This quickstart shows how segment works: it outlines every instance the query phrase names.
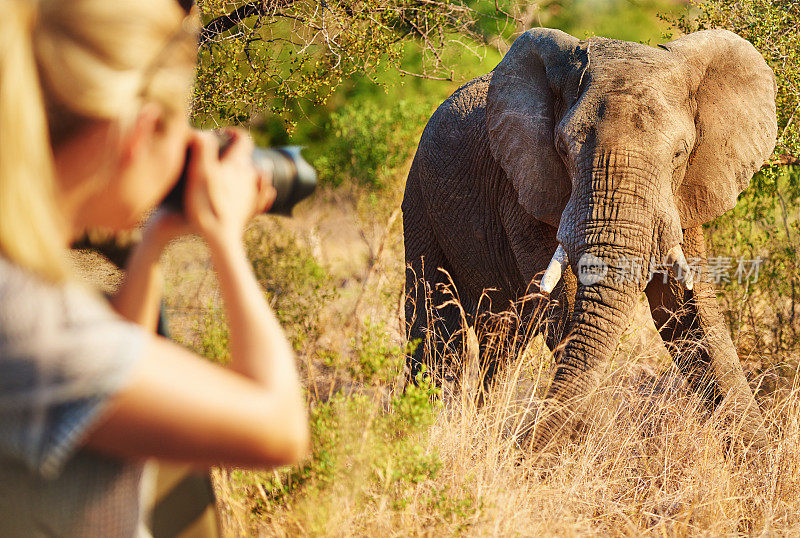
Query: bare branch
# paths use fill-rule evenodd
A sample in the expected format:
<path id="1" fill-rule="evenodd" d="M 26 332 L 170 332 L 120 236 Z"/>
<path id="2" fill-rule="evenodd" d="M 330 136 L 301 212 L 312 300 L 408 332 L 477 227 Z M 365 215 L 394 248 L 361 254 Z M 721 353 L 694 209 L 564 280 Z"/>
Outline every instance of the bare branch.
<path id="1" fill-rule="evenodd" d="M 782 154 L 774 156 L 776 157 L 764 163 L 766 165 L 793 165 L 800 164 L 800 158 L 793 155 L 787 154 Z"/>
<path id="2" fill-rule="evenodd" d="M 396 69 L 403 74 L 423 79 L 443 81 L 453 81 L 452 73 L 449 77 L 439 77 L 431 75 L 410 72 L 398 67 Z"/>
<path id="3" fill-rule="evenodd" d="M 475 54 L 475 44 L 486 45 L 487 40 L 477 22 L 485 17 L 500 20 L 509 16 L 504 13 L 484 14 L 466 4 L 467 0 L 382 0 L 349 0 L 345 3 L 316 0 L 301 2 L 294 0 L 265 0 L 240 2 L 235 10 L 208 0 L 206 14 L 212 17 L 201 31 L 200 44 L 203 48 L 193 111 L 197 114 L 238 121 L 267 110 L 286 119 L 296 114 L 296 106 L 303 100 L 321 104 L 349 77 L 362 76 L 378 83 L 377 72 L 388 69 L 418 78 L 441 81 L 455 81 L 455 56 L 442 54 L 447 47 L 459 46 Z M 419 63 L 410 70 L 403 69 L 405 42 L 419 51 Z M 214 55 L 204 53 L 213 45 Z M 461 42 L 452 35 L 464 38 Z"/>

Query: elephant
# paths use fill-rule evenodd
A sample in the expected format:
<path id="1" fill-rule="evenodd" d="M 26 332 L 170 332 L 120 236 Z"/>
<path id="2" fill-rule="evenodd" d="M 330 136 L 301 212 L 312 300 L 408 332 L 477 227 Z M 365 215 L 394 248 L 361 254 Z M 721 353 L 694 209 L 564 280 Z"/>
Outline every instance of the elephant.
<path id="1" fill-rule="evenodd" d="M 425 126 L 409 172 L 402 204 L 406 261 L 405 312 L 408 340 L 422 342 L 407 358 L 407 377 L 415 379 L 424 363 L 442 361 L 442 346 L 461 332 L 464 320 L 474 325 L 484 312 L 499 312 L 521 298 L 533 296 L 550 305 L 543 331 L 549 348 L 557 351 L 545 410 L 527 441 L 534 451 L 546 447 L 580 410 L 578 402 L 598 383 L 600 365 L 610 358 L 643 291 L 653 319 L 681 374 L 709 407 L 718 410 L 741 428 L 735 438 L 748 446 L 763 447 L 768 441 L 763 419 L 727 329 L 712 282 L 696 278 L 687 258 L 708 267 L 702 225 L 734 207 L 738 196 L 774 151 L 777 133 L 775 75 L 757 50 L 746 40 L 727 30 L 701 30 L 656 47 L 594 36 L 582 41 L 556 29 L 534 28 L 519 36 L 493 71 L 467 82 L 440 105 Z M 643 263 L 641 278 L 619 278 L 626 260 L 661 260 L 667 270 L 661 278 L 658 264 Z M 453 301 L 442 286 L 454 283 L 459 301 Z"/>

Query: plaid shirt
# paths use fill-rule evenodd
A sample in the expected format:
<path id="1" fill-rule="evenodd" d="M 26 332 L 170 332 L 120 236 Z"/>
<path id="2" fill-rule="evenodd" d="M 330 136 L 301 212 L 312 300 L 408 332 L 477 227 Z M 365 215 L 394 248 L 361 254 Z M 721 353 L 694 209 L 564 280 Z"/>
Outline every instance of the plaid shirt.
<path id="1" fill-rule="evenodd" d="M 53 285 L 0 257 L 0 536 L 135 536 L 140 524 L 140 490 L 141 464 L 108 459 L 81 449 L 82 439 L 101 414 L 110 397 L 124 385 L 132 367 L 142 354 L 147 335 L 141 328 L 120 318 L 100 296 L 75 284 Z"/>

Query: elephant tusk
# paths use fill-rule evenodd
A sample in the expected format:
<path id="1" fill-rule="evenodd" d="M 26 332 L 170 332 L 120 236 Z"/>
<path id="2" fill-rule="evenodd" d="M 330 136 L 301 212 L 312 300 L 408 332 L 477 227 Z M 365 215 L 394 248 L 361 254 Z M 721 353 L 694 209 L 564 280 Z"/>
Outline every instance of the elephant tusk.
<path id="1" fill-rule="evenodd" d="M 540 288 L 543 293 L 550 294 L 561 279 L 564 267 L 568 264 L 568 258 L 563 246 L 559 244 L 541 280 Z"/>
<path id="2" fill-rule="evenodd" d="M 666 259 L 667 263 L 670 267 L 670 271 L 677 280 L 682 283 L 686 290 L 693 290 L 693 275 L 680 244 L 678 244 L 671 248 L 667 253 Z"/>

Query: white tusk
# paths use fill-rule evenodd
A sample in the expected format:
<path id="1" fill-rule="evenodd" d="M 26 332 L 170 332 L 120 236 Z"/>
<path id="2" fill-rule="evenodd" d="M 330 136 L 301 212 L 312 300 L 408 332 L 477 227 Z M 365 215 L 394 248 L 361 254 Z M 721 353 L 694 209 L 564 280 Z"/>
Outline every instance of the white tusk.
<path id="1" fill-rule="evenodd" d="M 680 245 L 680 243 L 671 248 L 667 253 L 666 260 L 674 277 L 688 290 L 693 290 L 693 275 Z"/>
<path id="2" fill-rule="evenodd" d="M 543 293 L 550 294 L 561 279 L 563 270 L 568 263 L 568 257 L 563 247 L 559 244 L 541 280 L 540 288 Z"/>

